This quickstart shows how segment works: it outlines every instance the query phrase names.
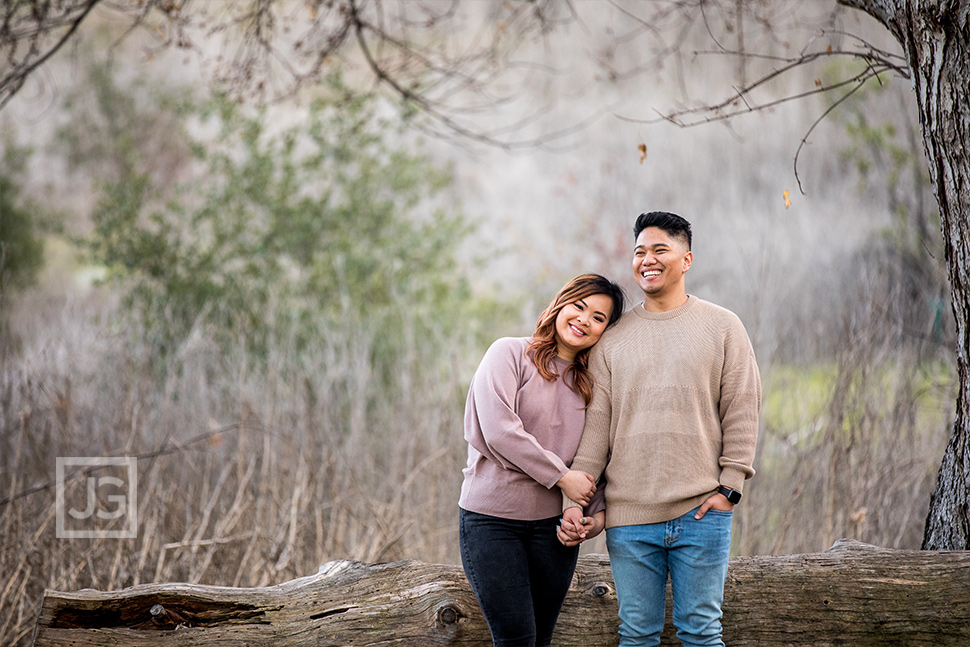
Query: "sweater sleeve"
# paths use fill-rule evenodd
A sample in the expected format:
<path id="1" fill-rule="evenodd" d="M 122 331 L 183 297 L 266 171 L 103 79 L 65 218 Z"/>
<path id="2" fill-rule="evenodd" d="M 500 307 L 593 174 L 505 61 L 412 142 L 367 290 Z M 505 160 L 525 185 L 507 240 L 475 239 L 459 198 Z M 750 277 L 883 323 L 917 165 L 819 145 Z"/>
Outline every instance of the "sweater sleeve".
<path id="1" fill-rule="evenodd" d="M 587 516 L 592 516 L 597 513 L 606 509 L 605 497 L 606 487 L 606 478 L 601 478 L 597 483 L 597 489 L 589 503 L 584 509 L 583 515 Z M 567 498 L 564 493 L 564 500 Z M 564 506 L 564 510 L 569 506 Z M 572 502 L 576 505 L 579 504 Z"/>
<path id="2" fill-rule="evenodd" d="M 761 389 L 760 376 L 752 346 L 740 320 L 735 320 L 735 325 L 726 333 L 724 368 L 722 372 L 719 411 L 722 433 L 722 454 L 718 462 L 721 468 L 720 483 L 724 486 L 741 491 L 744 480 L 752 477 L 755 472 L 753 465 L 759 427 L 759 416 L 761 404 Z"/>
<path id="3" fill-rule="evenodd" d="M 528 361 L 515 345 L 498 340 L 487 351 L 473 379 L 469 394 L 470 406 L 466 412 L 466 440 L 479 452 L 505 469 L 523 472 L 547 488 L 552 488 L 568 470 L 563 461 L 553 452 L 544 448 L 533 435 L 527 432 L 515 408 L 521 372 L 521 361 Z"/>
<path id="4" fill-rule="evenodd" d="M 590 354 L 589 370 L 594 382 L 593 399 L 587 409 L 583 434 L 575 457 L 571 465 L 572 469 L 584 471 L 592 475 L 594 479 L 599 480 L 609 459 L 612 409 L 611 398 L 612 389 L 611 374 L 601 343 L 594 347 Z M 563 495 L 563 509 L 580 505 Z"/>

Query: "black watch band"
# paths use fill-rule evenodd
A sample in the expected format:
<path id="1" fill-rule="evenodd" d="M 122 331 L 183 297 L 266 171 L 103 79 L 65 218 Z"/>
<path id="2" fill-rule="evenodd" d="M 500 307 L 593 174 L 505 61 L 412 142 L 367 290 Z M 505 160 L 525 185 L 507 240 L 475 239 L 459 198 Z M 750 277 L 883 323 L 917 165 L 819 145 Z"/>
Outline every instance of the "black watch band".
<path id="1" fill-rule="evenodd" d="M 738 504 L 742 497 L 742 493 L 736 490 L 722 486 L 718 486 L 717 492 L 721 494 L 726 497 L 729 502 L 734 505 Z"/>

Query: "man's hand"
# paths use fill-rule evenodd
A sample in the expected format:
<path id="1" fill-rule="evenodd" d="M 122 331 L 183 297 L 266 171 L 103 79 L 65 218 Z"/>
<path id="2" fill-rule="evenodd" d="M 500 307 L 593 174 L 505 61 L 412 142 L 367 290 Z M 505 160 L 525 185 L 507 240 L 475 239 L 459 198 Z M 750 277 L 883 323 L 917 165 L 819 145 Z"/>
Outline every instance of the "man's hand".
<path id="1" fill-rule="evenodd" d="M 562 520 L 557 532 L 557 536 L 560 542 L 567 546 L 574 546 L 586 540 L 597 536 L 603 529 L 605 525 L 605 511 L 601 511 L 593 516 L 583 516 L 580 508 L 572 507 L 564 511 Z"/>
<path id="2" fill-rule="evenodd" d="M 729 502 L 725 496 L 719 493 L 716 493 L 708 498 L 698 509 L 694 516 L 695 520 L 699 520 L 711 509 L 722 511 L 732 511 L 735 506 Z"/>
<path id="3" fill-rule="evenodd" d="M 596 490 L 595 482 L 592 476 L 586 472 L 575 470 L 569 470 L 556 484 L 567 497 L 584 506 L 588 504 L 591 497 Z"/>
<path id="4" fill-rule="evenodd" d="M 585 519 L 589 522 L 587 526 L 587 534 L 586 539 L 589 540 L 599 535 L 605 528 L 605 511 L 600 511 L 592 517 L 586 517 Z"/>
<path id="5" fill-rule="evenodd" d="M 582 542 L 584 538 L 582 534 L 585 530 L 582 521 L 582 509 L 578 507 L 570 507 L 564 511 L 557 532 L 557 536 L 562 544 L 569 546 L 575 546 Z"/>

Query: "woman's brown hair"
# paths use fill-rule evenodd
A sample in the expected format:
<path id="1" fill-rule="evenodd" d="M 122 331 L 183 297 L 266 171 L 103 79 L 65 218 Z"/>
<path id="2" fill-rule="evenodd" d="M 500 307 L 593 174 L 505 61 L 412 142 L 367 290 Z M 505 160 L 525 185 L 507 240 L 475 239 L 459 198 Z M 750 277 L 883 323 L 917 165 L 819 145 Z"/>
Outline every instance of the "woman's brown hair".
<path id="1" fill-rule="evenodd" d="M 624 296 L 622 290 L 617 284 L 598 274 L 584 274 L 574 278 L 561 288 L 554 299 L 538 318 L 535 331 L 528 350 L 530 358 L 543 378 L 552 382 L 560 377 L 555 369 L 553 360 L 556 356 L 558 348 L 556 336 L 556 318 L 563 307 L 595 294 L 604 294 L 611 299 L 613 306 L 607 327 L 612 326 L 621 316 L 624 306 Z M 565 374 L 572 373 L 572 384 L 570 388 L 581 395 L 587 407 L 592 399 L 593 382 L 588 370 L 588 353 L 590 349 L 586 348 L 578 353 Z"/>

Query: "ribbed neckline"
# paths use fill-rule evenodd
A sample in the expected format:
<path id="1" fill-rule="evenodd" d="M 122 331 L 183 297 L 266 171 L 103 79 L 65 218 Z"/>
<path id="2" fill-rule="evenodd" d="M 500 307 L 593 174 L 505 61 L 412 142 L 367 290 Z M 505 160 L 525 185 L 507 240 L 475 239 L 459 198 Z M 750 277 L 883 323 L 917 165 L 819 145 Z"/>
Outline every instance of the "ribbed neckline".
<path id="1" fill-rule="evenodd" d="M 672 319 L 681 315 L 693 307 L 698 300 L 698 298 L 692 295 L 688 295 L 687 301 L 682 305 L 672 310 L 661 312 L 651 312 L 645 310 L 643 301 L 639 303 L 633 309 L 634 314 L 642 319 L 656 321 Z"/>
<path id="2" fill-rule="evenodd" d="M 553 355 L 553 359 L 556 364 L 563 368 L 567 368 L 574 363 L 561 357 L 557 355 Z M 526 344 L 526 355 L 529 356 L 529 350 L 528 348 L 531 344 L 534 338 L 530 336 L 525 338 Z"/>

